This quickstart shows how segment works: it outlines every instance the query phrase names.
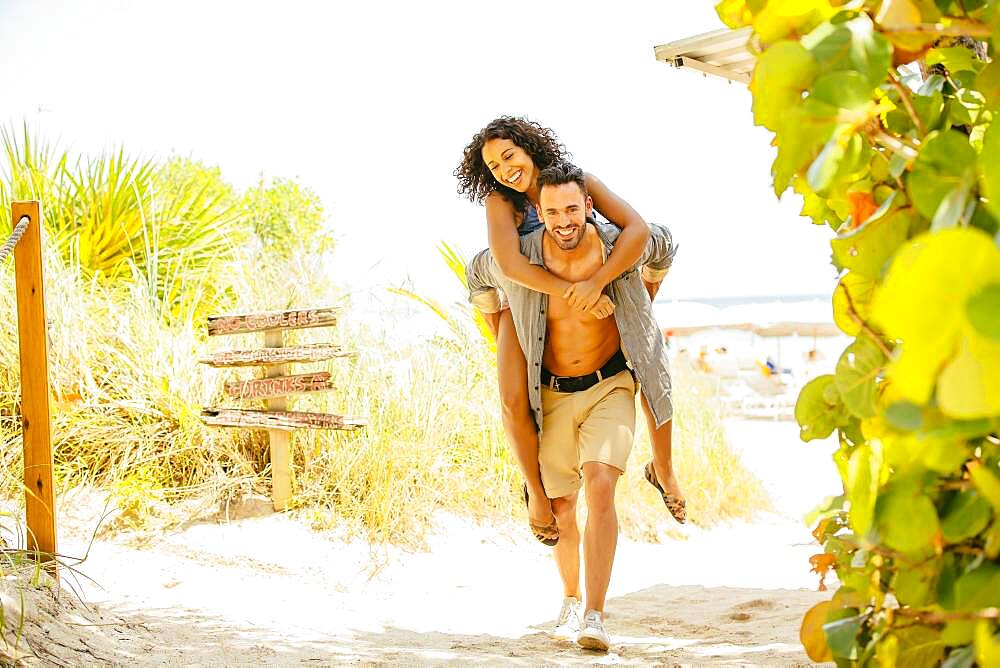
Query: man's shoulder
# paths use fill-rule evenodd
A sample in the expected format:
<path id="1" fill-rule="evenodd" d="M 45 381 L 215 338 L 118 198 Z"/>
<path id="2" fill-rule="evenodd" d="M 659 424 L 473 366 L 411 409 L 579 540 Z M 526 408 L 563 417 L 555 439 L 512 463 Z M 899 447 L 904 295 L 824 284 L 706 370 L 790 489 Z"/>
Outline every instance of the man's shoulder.
<path id="1" fill-rule="evenodd" d="M 620 228 L 608 222 L 596 219 L 591 220 L 602 240 L 609 244 L 615 243 L 621 232 Z"/>
<path id="2" fill-rule="evenodd" d="M 525 235 L 520 236 L 519 240 L 521 252 L 525 257 L 532 258 L 532 249 L 539 250 L 541 247 L 544 230 L 544 226 Z"/>

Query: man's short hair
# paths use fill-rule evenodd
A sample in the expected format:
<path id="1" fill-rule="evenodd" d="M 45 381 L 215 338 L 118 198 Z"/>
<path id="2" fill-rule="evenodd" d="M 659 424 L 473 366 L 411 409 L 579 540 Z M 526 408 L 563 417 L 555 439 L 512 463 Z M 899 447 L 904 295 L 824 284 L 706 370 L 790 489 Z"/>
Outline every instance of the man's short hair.
<path id="1" fill-rule="evenodd" d="M 568 162 L 558 162 L 540 171 L 536 181 L 540 192 L 545 185 L 556 186 L 576 182 L 585 198 L 589 195 L 586 186 L 584 172 L 578 167 Z"/>

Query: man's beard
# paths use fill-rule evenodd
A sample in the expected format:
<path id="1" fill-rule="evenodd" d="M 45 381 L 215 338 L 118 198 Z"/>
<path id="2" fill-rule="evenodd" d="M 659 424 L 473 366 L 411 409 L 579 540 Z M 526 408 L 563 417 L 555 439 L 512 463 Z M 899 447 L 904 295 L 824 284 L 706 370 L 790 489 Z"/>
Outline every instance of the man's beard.
<path id="1" fill-rule="evenodd" d="M 578 247 L 584 236 L 583 231 L 585 228 L 582 226 L 576 226 L 576 235 L 568 239 L 564 239 L 546 228 L 546 231 L 552 240 L 556 243 L 557 247 L 564 251 L 572 251 Z"/>

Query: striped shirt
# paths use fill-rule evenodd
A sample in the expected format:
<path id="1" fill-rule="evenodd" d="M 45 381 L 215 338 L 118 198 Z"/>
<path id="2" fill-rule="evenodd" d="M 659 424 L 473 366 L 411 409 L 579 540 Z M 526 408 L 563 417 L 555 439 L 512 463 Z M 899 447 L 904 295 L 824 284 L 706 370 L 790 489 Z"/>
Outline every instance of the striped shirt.
<path id="1" fill-rule="evenodd" d="M 619 330 L 623 351 L 641 384 L 642 392 L 652 410 L 658 428 L 672 418 L 671 382 L 666 344 L 652 311 L 652 305 L 637 268 L 641 265 L 649 280 L 661 280 L 672 263 L 676 249 L 669 231 L 665 226 L 650 224 L 651 234 L 639 264 L 610 282 L 606 292 L 616 306 L 614 316 Z M 466 272 L 470 302 L 485 314 L 500 311 L 499 289 L 503 291 L 508 299 L 517 335 L 527 363 L 529 402 L 538 426 L 542 426 L 541 369 L 546 336 L 546 316 L 549 296 L 532 290 L 505 278 L 488 249 L 476 255 L 467 265 Z M 541 229 L 520 238 L 521 250 L 530 263 L 544 267 L 542 240 L 545 230 Z M 620 232 L 617 226 L 592 221 L 603 243 L 606 254 L 610 253 Z"/>

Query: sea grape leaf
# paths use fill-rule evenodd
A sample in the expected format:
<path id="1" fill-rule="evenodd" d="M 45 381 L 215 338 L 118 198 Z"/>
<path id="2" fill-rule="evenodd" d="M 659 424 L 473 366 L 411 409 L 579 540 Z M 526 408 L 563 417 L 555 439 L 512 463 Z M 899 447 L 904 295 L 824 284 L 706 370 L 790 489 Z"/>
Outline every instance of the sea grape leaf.
<path id="1" fill-rule="evenodd" d="M 866 418 L 874 416 L 876 412 L 875 402 L 876 378 L 887 361 L 885 354 L 868 336 L 861 336 L 845 349 L 838 361 L 835 373 L 836 386 L 844 404 L 851 413 L 860 418 Z"/>
<path id="2" fill-rule="evenodd" d="M 929 219 L 933 218 L 940 204 L 945 197 L 973 175 L 976 165 L 976 154 L 965 135 L 952 129 L 929 134 L 916 159 L 907 180 L 907 192 L 919 212 Z"/>

